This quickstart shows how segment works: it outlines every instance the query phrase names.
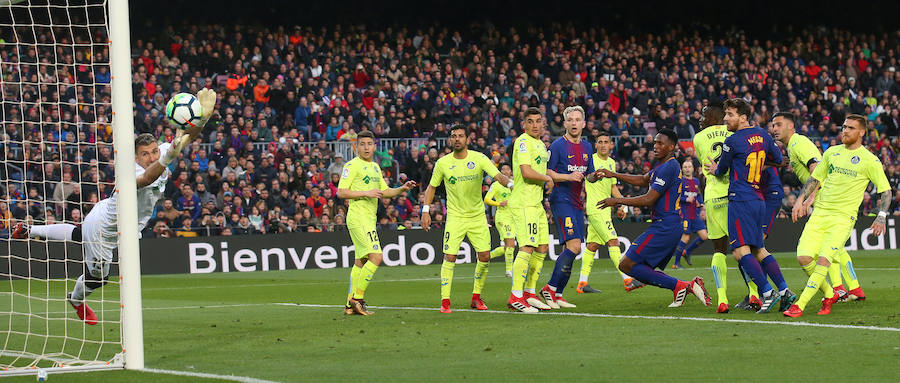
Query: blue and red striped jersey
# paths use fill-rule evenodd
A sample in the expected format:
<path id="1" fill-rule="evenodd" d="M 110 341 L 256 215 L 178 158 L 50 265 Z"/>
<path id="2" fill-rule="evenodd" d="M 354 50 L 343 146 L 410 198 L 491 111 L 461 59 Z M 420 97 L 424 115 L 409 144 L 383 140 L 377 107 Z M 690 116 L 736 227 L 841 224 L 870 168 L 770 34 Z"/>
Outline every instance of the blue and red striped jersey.
<path id="1" fill-rule="evenodd" d="M 650 173 L 650 188 L 661 194 L 659 198 L 654 204 L 651 209 L 651 218 L 654 220 L 668 218 L 673 216 L 680 220 L 682 184 L 681 166 L 677 160 L 673 158 L 665 162 L 656 166 Z"/>
<path id="2" fill-rule="evenodd" d="M 699 182 L 697 178 L 683 178 L 682 181 L 682 219 L 694 219 L 698 218 L 700 206 L 704 203 L 700 191 Z M 689 196 L 693 196 L 694 200 L 690 202 L 685 201 Z"/>
<path id="3" fill-rule="evenodd" d="M 777 163 L 782 162 L 782 153 L 768 133 L 759 127 L 750 127 L 738 131 L 724 141 L 723 152 L 717 165 L 716 176 L 721 176 L 730 171 L 729 178 L 729 199 L 737 201 L 764 200 L 763 193 L 763 169 L 766 161 Z"/>
<path id="4" fill-rule="evenodd" d="M 586 175 L 595 172 L 592 159 L 593 147 L 583 137 L 579 143 L 571 142 L 563 136 L 554 141 L 550 146 L 549 151 L 550 156 L 547 168 L 561 174 L 568 174 L 578 171 Z M 561 203 L 569 204 L 578 210 L 584 210 L 584 202 L 581 197 L 585 180 L 578 182 L 565 181 L 556 183 L 549 197 L 550 204 Z"/>

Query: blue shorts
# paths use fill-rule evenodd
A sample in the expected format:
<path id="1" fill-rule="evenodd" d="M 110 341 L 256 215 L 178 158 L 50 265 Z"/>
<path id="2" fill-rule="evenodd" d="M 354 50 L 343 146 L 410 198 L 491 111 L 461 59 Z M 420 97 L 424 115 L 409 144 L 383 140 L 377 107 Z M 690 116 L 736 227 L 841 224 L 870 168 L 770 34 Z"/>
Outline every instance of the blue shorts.
<path id="1" fill-rule="evenodd" d="M 762 225 L 763 234 L 767 237 L 774 223 L 774 220 L 781 208 L 781 193 L 778 193 L 778 198 L 767 198 L 765 202 L 765 213 Z"/>
<path id="2" fill-rule="evenodd" d="M 690 234 L 695 233 L 702 230 L 706 230 L 705 222 L 702 219 L 697 218 L 693 219 L 683 219 L 682 224 L 683 234 Z"/>
<path id="3" fill-rule="evenodd" d="M 636 263 L 642 263 L 654 268 L 664 269 L 674 253 L 674 249 L 680 241 L 682 233 L 676 228 L 680 221 L 679 216 L 658 221 L 654 221 L 648 229 L 634 240 L 625 252 L 625 256 Z"/>
<path id="4" fill-rule="evenodd" d="M 733 250 L 742 246 L 749 246 L 757 248 L 763 247 L 763 234 L 762 223 L 764 222 L 765 208 L 765 204 L 763 200 L 740 201 L 729 200 L 728 219 L 728 234 L 730 242 L 730 249 Z"/>
<path id="5" fill-rule="evenodd" d="M 559 204 L 555 205 L 551 205 L 551 210 L 553 218 L 558 230 L 558 239 L 563 243 L 572 239 L 577 239 L 584 241 L 586 232 L 585 219 L 585 212 L 574 208 L 570 205 L 566 204 Z"/>

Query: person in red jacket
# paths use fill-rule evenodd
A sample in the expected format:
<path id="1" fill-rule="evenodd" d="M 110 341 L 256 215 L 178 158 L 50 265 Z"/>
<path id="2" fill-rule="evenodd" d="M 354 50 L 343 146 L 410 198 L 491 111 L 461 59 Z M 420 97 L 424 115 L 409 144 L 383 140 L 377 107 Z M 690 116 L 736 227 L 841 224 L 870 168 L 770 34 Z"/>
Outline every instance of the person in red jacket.
<path id="1" fill-rule="evenodd" d="M 306 205 L 312 210 L 313 214 L 317 217 L 321 217 L 323 213 L 323 209 L 327 202 L 325 198 L 320 195 L 320 190 L 318 187 L 314 187 L 311 192 L 311 196 L 306 199 Z"/>

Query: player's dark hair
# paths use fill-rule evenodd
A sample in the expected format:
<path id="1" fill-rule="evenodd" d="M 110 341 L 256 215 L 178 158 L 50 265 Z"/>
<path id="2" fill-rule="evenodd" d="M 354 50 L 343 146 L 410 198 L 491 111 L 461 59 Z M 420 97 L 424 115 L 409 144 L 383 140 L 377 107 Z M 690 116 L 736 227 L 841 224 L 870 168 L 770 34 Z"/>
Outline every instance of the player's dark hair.
<path id="1" fill-rule="evenodd" d="M 608 131 L 601 130 L 600 131 L 596 137 L 595 138 L 595 143 L 600 141 L 600 137 L 606 137 L 611 139 L 611 136 Z"/>
<path id="2" fill-rule="evenodd" d="M 857 122 L 861 125 L 864 130 L 867 130 L 868 126 L 868 120 L 864 117 L 862 115 L 856 114 L 849 114 L 846 116 L 846 120 L 852 120 Z"/>
<path id="3" fill-rule="evenodd" d="M 369 138 L 373 140 L 374 142 L 375 137 L 373 133 L 372 132 L 367 130 L 368 131 L 363 131 L 357 134 L 357 141 L 359 141 L 359 139 L 365 138 Z"/>
<path id="4" fill-rule="evenodd" d="M 146 146 L 151 144 L 157 142 L 156 138 L 151 134 L 147 133 L 139 134 L 135 139 L 134 144 L 135 149 L 142 146 Z"/>
<path id="5" fill-rule="evenodd" d="M 791 125 L 796 125 L 796 121 L 794 116 L 792 113 L 788 112 L 779 112 L 774 114 L 773 119 L 777 117 L 780 117 L 787 120 L 791 122 Z"/>
<path id="6" fill-rule="evenodd" d="M 463 130 L 463 132 L 464 136 L 468 136 L 469 130 L 467 126 L 462 124 L 455 124 L 450 127 L 449 132 L 451 133 L 454 131 L 459 130 Z"/>
<path id="7" fill-rule="evenodd" d="M 539 108 L 535 107 L 530 107 L 528 108 L 527 108 L 524 114 L 524 117 L 527 118 L 528 116 L 535 115 L 539 115 L 543 116 Z"/>
<path id="8" fill-rule="evenodd" d="M 673 129 L 667 128 L 663 128 L 658 131 L 658 134 L 661 134 L 666 136 L 673 144 L 677 144 L 678 140 L 677 135 Z"/>
<path id="9" fill-rule="evenodd" d="M 509 169 L 512 169 L 512 165 L 509 163 L 505 162 L 501 162 L 498 166 L 498 169 L 502 169 L 503 166 L 507 166 L 511 168 Z"/>
<path id="10" fill-rule="evenodd" d="M 740 98 L 733 98 L 725 101 L 724 105 L 725 109 L 733 108 L 737 110 L 738 115 L 743 115 L 747 117 L 748 122 L 750 121 L 752 112 L 750 104 L 744 100 Z"/>
<path id="11" fill-rule="evenodd" d="M 720 109 L 724 109 L 724 105 L 722 101 L 717 99 L 710 99 L 712 100 L 708 100 L 707 105 L 706 105 L 708 109 L 716 108 Z"/>

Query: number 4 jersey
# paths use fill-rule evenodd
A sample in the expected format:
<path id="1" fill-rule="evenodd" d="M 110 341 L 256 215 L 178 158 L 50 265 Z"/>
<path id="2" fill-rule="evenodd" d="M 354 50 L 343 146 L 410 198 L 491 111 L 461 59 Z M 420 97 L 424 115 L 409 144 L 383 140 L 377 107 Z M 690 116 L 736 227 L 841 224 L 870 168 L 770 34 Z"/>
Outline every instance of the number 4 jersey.
<path id="1" fill-rule="evenodd" d="M 694 148 L 697 156 L 701 164 L 701 169 L 710 162 L 711 157 L 713 162 L 718 162 L 721 156 L 723 144 L 726 138 L 732 135 L 733 132 L 728 131 L 726 125 L 714 125 L 706 128 L 696 134 L 693 139 Z M 701 170 L 706 180 L 704 195 L 707 201 L 727 196 L 729 183 L 727 177 L 716 177 L 705 170 Z"/>
<path id="2" fill-rule="evenodd" d="M 737 201 L 764 200 L 761 184 L 764 165 L 768 161 L 774 163 L 781 163 L 783 159 L 781 151 L 775 144 L 771 136 L 765 131 L 758 127 L 749 127 L 737 131 L 725 140 L 722 149 L 722 154 L 716 172 L 716 176 L 722 176 L 730 171 L 729 180 L 728 196 L 730 201 Z"/>

